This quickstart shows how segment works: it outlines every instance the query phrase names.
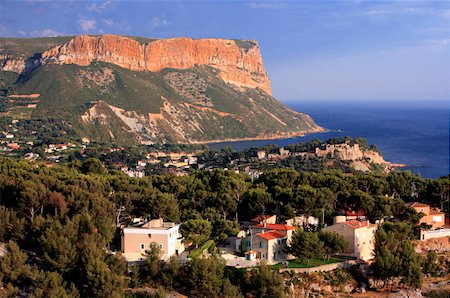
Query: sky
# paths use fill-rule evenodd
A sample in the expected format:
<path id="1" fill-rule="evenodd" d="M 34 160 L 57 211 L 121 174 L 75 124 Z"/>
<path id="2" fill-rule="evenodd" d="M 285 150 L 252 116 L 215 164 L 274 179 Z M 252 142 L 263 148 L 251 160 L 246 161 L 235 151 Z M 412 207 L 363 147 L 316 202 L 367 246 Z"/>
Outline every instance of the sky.
<path id="1" fill-rule="evenodd" d="M 258 41 L 265 66 L 271 80 L 273 95 L 283 101 L 308 100 L 382 100 L 405 99 L 450 100 L 450 1 L 381 1 L 347 0 L 269 2 L 225 1 L 92 1 L 0 0 L 0 37 L 29 37 L 107 33 L 162 38 L 185 36 L 197 38 L 211 37 L 240 39 L 254 39 Z"/>

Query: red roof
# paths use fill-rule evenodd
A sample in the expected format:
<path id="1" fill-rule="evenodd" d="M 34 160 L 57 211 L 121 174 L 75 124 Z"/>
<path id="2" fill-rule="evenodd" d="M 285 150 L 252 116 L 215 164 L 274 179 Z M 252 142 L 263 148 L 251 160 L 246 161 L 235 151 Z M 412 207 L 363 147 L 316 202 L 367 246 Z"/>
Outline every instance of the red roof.
<path id="1" fill-rule="evenodd" d="M 261 237 L 262 238 L 267 240 L 271 240 L 281 238 L 287 237 L 285 236 L 287 235 L 278 231 L 273 230 L 273 231 L 266 232 L 257 234 L 257 236 Z"/>
<path id="2" fill-rule="evenodd" d="M 412 203 L 408 203 L 409 207 L 430 207 L 430 205 L 425 204 L 418 202 L 410 202 Z"/>
<path id="3" fill-rule="evenodd" d="M 253 250 L 251 250 L 244 253 L 245 254 L 256 254 L 257 252 Z"/>
<path id="4" fill-rule="evenodd" d="M 259 224 L 254 227 L 256 228 L 264 228 L 270 230 L 277 230 L 282 231 L 293 230 L 297 229 L 295 227 L 285 224 Z"/>
<path id="5" fill-rule="evenodd" d="M 349 220 L 344 222 L 342 222 L 351 228 L 354 229 L 356 229 L 364 227 L 373 227 L 377 225 L 373 224 L 372 224 L 368 221 L 367 221 Z"/>
<path id="6" fill-rule="evenodd" d="M 444 212 L 442 212 L 439 210 L 435 209 L 431 209 L 430 211 L 430 215 L 439 215 L 437 214 L 441 215 L 439 214 L 444 214 Z"/>
<path id="7" fill-rule="evenodd" d="M 351 210 L 352 211 L 345 211 L 345 215 L 348 216 L 366 216 L 365 211 L 362 209 L 361 209 L 356 212 Z"/>

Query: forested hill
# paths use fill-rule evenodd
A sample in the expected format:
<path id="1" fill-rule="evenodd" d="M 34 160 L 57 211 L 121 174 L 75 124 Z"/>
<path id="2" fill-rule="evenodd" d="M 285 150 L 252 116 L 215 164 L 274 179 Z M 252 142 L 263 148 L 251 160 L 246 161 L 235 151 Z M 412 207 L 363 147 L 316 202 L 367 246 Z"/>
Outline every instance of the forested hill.
<path id="1" fill-rule="evenodd" d="M 282 220 L 299 213 L 321 215 L 324 210 L 326 223 L 342 208 L 363 209 L 371 220 L 396 218 L 411 228 L 417 223 L 418 214 L 404 203 L 415 199 L 438 207 L 448 196 L 449 179 L 445 178 L 434 180 L 421 178 L 408 172 L 393 172 L 389 174 L 358 173 L 349 175 L 334 171 L 316 173 L 300 172 L 290 169 L 278 169 L 265 172 L 257 181 L 251 182 L 248 176 L 220 170 L 195 172 L 188 176 L 156 175 L 138 179 L 115 172 L 108 172 L 98 160 L 90 159 L 84 162 L 51 167 L 41 164 L 2 158 L 0 162 L 0 242 L 6 242 L 6 254 L 0 258 L 0 296 L 73 297 L 120 297 L 125 295 L 125 289 L 147 286 L 165 291 L 175 290 L 191 297 L 225 297 L 239 297 L 246 295 L 260 296 L 263 288 L 280 298 L 286 294 L 282 275 L 265 267 L 244 273 L 226 270 L 219 256 L 195 260 L 184 265 L 173 259 L 169 262 L 147 260 L 143 269 L 128 271 L 120 253 L 114 254 L 117 249 L 118 224 L 128 224 L 133 217 L 144 216 L 185 223 L 196 223 L 204 228 L 199 232 L 203 239 L 213 239 L 217 244 L 237 232 L 236 212 L 240 220 L 247 220 L 260 213 L 263 206 L 267 213 L 278 213 Z M 117 211 L 121 205 L 124 212 L 117 218 Z M 267 280 L 276 283 L 267 289 Z M 189 236 L 190 230 L 184 230 L 185 236 Z"/>

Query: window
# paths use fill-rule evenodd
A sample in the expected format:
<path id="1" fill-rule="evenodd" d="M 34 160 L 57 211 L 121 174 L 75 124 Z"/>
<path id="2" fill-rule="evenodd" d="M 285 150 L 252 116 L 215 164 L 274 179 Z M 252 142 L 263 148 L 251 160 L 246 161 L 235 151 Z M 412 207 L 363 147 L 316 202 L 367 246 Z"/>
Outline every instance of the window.
<path id="1" fill-rule="evenodd" d="M 150 234 L 148 234 L 148 238 L 151 238 L 152 235 Z"/>
<path id="2" fill-rule="evenodd" d="M 277 240 L 278 245 L 281 245 L 281 240 Z"/>
<path id="3" fill-rule="evenodd" d="M 264 242 L 259 242 L 259 246 L 260 248 L 264 248 Z"/>
<path id="4" fill-rule="evenodd" d="M 141 250 L 145 249 L 145 246 L 142 242 L 140 245 Z"/>
<path id="5" fill-rule="evenodd" d="M 442 217 L 440 216 L 433 216 L 433 222 L 442 222 Z"/>
<path id="6" fill-rule="evenodd" d="M 251 244 L 250 240 L 247 240 L 247 247 L 250 247 L 251 245 Z"/>
<path id="7" fill-rule="evenodd" d="M 277 258 L 276 257 L 276 253 L 273 253 L 273 259 Z"/>

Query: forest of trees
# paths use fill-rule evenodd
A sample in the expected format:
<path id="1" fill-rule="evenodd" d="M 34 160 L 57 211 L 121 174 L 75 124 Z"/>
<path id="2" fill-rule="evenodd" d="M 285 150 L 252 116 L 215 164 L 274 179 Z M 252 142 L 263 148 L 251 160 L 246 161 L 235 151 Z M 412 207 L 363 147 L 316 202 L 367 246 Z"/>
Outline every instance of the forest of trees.
<path id="1" fill-rule="evenodd" d="M 0 242 L 6 243 L 6 254 L 0 260 L 0 283 L 4 288 L 0 295 L 32 294 L 38 297 L 56 296 L 61 297 L 120 297 L 127 287 L 150 285 L 164 291 L 173 289 L 195 297 L 236 297 L 249 293 L 255 297 L 270 296 L 282 297 L 284 286 L 280 275 L 266 266 L 243 273 L 226 268 L 220 258 L 213 253 L 211 258 L 194 260 L 186 265 L 180 265 L 176 260 L 161 262 L 154 257 L 157 252 L 148 252 L 147 270 L 139 272 L 128 269 L 122 255 L 110 253 L 117 246 L 118 224 L 128 224 L 133 217 L 142 216 L 186 223 L 182 233 L 198 244 L 210 238 L 219 243 L 238 231 L 237 219 L 247 220 L 263 211 L 276 214 L 283 220 L 302 213 L 320 217 L 324 211 L 326 224 L 339 209 L 364 209 L 371 220 L 394 217 L 409 228 L 385 226 L 377 235 L 378 242 L 390 246 L 389 239 L 398 239 L 400 232 L 411 234 L 420 216 L 404 203 L 417 200 L 448 210 L 449 177 L 432 180 L 425 179 L 408 172 L 346 174 L 338 171 L 298 172 L 292 169 L 278 169 L 267 171 L 256 181 L 251 182 L 249 177 L 229 171 L 218 170 L 194 172 L 187 176 L 155 175 L 137 179 L 116 171 L 108 171 L 99 160 L 94 159 L 49 167 L 44 164 L 2 158 L 0 162 Z M 406 261 L 397 252 L 410 250 L 409 246 L 397 247 L 394 242 L 388 252 L 379 251 L 375 260 L 392 259 L 416 264 L 414 254 Z M 407 283 L 417 286 L 417 276 L 411 273 L 391 271 L 392 265 L 378 266 L 378 276 L 402 275 Z M 329 237 L 315 235 L 324 244 Z"/>

